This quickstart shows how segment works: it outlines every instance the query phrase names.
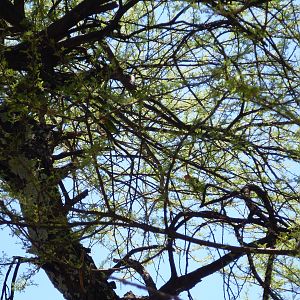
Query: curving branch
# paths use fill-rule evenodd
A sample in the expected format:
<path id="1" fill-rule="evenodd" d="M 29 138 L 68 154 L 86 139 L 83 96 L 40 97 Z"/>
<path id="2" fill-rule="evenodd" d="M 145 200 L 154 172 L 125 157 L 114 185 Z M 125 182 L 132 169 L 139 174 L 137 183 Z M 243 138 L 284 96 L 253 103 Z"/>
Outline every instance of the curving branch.
<path id="1" fill-rule="evenodd" d="M 69 30 L 74 26 L 80 21 L 93 14 L 99 14 L 118 7 L 117 1 L 105 0 L 96 1 L 92 0 L 84 0 L 67 13 L 61 18 L 50 25 L 43 31 L 39 34 L 45 35 L 46 39 L 53 39 L 58 42 L 61 38 L 65 37 Z"/>
<path id="2" fill-rule="evenodd" d="M 66 52 L 71 51 L 77 46 L 70 42 L 68 46 L 65 41 L 63 44 L 53 43 L 54 40 L 56 42 L 68 36 L 68 31 L 80 21 L 93 14 L 97 14 L 112 10 L 118 7 L 117 3 L 115 1 L 105 0 L 98 1 L 88 0 L 84 0 L 58 20 L 52 23 L 45 29 L 36 34 L 33 38 L 38 41 L 38 52 L 40 52 L 40 58 L 43 64 L 44 69 L 55 66 L 61 62 L 60 51 L 61 47 L 64 47 Z M 17 70 L 27 70 L 33 57 L 31 55 L 30 51 L 31 47 L 29 42 L 23 42 L 13 46 L 8 46 L 4 52 L 4 56 L 10 68 Z M 6 18 L 18 26 L 22 20 L 15 8 L 8 0 L 1 0 L 4 4 L 4 10 L 7 14 Z M 80 44 L 88 41 L 79 36 L 74 39 L 80 39 Z M 96 31 L 92 34 L 100 35 L 101 39 L 105 36 Z M 106 34 L 114 29 L 110 27 L 110 30 L 106 30 Z M 89 42 L 94 40 L 89 36 Z M 5 19 L 4 14 L 2 17 Z"/>
<path id="3" fill-rule="evenodd" d="M 148 273 L 142 264 L 138 261 L 133 259 L 125 258 L 126 259 L 117 260 L 115 259 L 114 261 L 121 265 L 132 268 L 138 273 L 140 274 L 144 281 L 150 297 L 154 296 L 158 294 L 156 285 L 150 274 Z"/>
<path id="4" fill-rule="evenodd" d="M 247 254 L 247 253 L 242 250 L 235 252 L 232 251 L 211 263 L 202 267 L 201 267 L 194 271 L 176 278 L 172 278 L 158 290 L 168 294 L 175 295 L 179 295 L 181 292 L 190 290 L 192 288 L 197 284 L 201 282 L 202 279 L 216 272 L 221 270 L 228 265 L 238 259 Z M 248 247 L 254 247 L 258 244 L 262 244 L 270 242 L 270 236 L 265 237 L 260 239 L 254 242 L 247 244 Z"/>

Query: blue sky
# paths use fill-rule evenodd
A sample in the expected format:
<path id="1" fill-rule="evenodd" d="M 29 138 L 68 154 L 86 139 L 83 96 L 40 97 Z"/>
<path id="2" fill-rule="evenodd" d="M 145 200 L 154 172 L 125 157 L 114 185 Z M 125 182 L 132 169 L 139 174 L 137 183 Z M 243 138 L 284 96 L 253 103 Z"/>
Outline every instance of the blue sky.
<path id="1" fill-rule="evenodd" d="M 54 288 L 43 270 L 40 270 L 37 274 L 32 277 L 33 285 L 27 287 L 24 291 L 16 293 L 14 300 L 33 300 L 42 298 L 42 300 L 64 300 L 63 296 Z M 220 275 L 213 275 L 205 279 L 193 289 L 193 295 L 195 300 L 215 299 L 215 300 L 224 299 L 222 285 L 222 281 Z M 1 244 L 0 249 L 1 253 L 5 252 L 10 256 L 26 254 L 20 242 L 14 237 L 10 236 L 8 229 L 0 230 L 1 240 Z M 117 292 L 120 297 L 129 290 L 136 291 L 137 296 L 139 292 L 137 288 L 128 284 L 126 286 L 117 282 Z M 160 270 L 160 275 L 163 277 L 168 278 L 168 269 L 162 263 Z M 22 266 L 19 271 L 19 276 L 29 267 L 27 266 Z M 181 298 L 183 299 L 187 299 L 187 297 L 183 294 Z M 2 285 L 2 280 L 5 275 L 0 278 L 0 282 Z M 121 284 L 124 288 L 120 289 Z M 255 299 L 254 297 L 250 299 Z"/>
<path id="2" fill-rule="evenodd" d="M 61 294 L 54 288 L 43 271 L 41 270 L 31 279 L 38 285 L 28 286 L 24 292 L 16 293 L 15 300 L 32 300 L 42 298 L 45 300 L 62 300 L 63 298 Z M 211 299 L 219 300 L 224 299 L 221 276 L 217 275 L 212 275 L 205 279 L 193 289 L 193 293 L 194 299 L 204 300 Z M 1 243 L 0 252 L 4 252 L 11 256 L 16 255 L 24 255 L 25 251 L 22 249 L 22 245 L 17 240 L 17 239 L 10 236 L 8 230 L 0 230 Z M 131 287 L 130 285 L 127 285 L 120 291 L 120 284 L 117 283 L 118 293 L 121 297 L 127 290 L 135 290 L 135 287 Z M 167 265 L 161 264 L 159 272 L 166 280 L 168 277 L 168 272 Z M 250 295 L 251 300 L 260 299 L 259 295 L 256 293 L 258 289 L 254 289 Z M 19 274 L 26 270 L 26 266 L 25 268 L 21 268 Z M 94 256 L 101 260 L 101 258 L 98 253 Z M 181 299 L 188 299 L 184 295 Z M 0 276 L 0 286 L 2 278 Z M 97 251 L 101 252 L 98 247 Z"/>

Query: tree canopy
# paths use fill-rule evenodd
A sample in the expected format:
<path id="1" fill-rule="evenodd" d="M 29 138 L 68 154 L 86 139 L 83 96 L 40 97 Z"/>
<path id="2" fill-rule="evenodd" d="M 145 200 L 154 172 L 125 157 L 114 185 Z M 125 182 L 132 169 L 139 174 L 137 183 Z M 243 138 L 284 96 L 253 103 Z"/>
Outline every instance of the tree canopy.
<path id="1" fill-rule="evenodd" d="M 15 257 L 4 256 L 1 260 L 2 283 L 1 300 L 12 300 L 18 284 L 18 269 L 21 263 L 45 271 L 51 284 L 68 300 L 173 299 L 180 297 L 199 299 L 193 292 L 193 286 L 205 284 L 205 277 L 218 273 L 223 276 L 224 299 L 242 299 L 253 288 L 260 293 L 260 299 L 296 299 L 300 294 L 299 261 L 300 242 L 299 167 L 300 154 L 299 79 L 300 6 L 298 1 L 256 0 L 221 1 L 109 0 L 0 0 L 0 228 L 7 227 L 24 245 L 28 255 Z M 138 287 L 140 293 L 130 292 L 131 286 L 126 284 L 127 293 L 121 296 L 113 285 L 129 283 Z M 97 263 L 92 251 L 98 251 Z"/>

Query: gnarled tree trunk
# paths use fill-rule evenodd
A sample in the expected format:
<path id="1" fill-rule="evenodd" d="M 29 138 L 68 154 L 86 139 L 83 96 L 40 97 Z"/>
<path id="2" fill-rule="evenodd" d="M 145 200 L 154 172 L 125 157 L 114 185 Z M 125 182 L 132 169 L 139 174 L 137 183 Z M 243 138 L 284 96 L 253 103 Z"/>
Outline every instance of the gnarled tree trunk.
<path id="1" fill-rule="evenodd" d="M 76 238 L 68 225 L 67 214 L 58 187 L 58 183 L 69 172 L 70 167 L 60 168 L 54 168 L 52 160 L 54 145 L 55 135 L 49 126 L 37 122 L 23 112 L 11 112 L 9 106 L 2 106 L 0 113 L 0 163 L 1 177 L 7 184 L 11 192 L 19 201 L 24 220 L 28 225 L 28 238 L 32 244 L 30 252 L 37 256 L 40 266 L 44 269 L 52 283 L 63 295 L 66 299 L 73 300 L 85 299 L 94 300 L 98 299 L 107 300 L 118 299 L 112 288 L 107 281 L 104 274 L 95 271 L 96 267 L 92 259 Z"/>

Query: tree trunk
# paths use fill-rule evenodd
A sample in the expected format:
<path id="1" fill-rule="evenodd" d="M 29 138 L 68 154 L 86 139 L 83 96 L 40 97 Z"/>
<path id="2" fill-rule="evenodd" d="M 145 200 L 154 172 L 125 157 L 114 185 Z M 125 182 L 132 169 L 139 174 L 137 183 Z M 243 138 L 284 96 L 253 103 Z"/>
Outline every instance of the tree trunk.
<path id="1" fill-rule="evenodd" d="M 88 254 L 86 249 L 81 245 L 68 225 L 67 213 L 62 201 L 58 186 L 59 181 L 65 177 L 69 169 L 65 168 L 56 169 L 53 165 L 52 158 L 54 146 L 54 134 L 51 130 L 51 127 L 36 121 L 23 112 L 10 111 L 9 107 L 3 105 L 0 111 L 0 177 L 7 184 L 12 196 L 19 200 L 21 210 L 24 221 L 28 226 L 27 234 L 31 244 L 30 252 L 38 257 L 40 266 L 44 269 L 52 283 L 63 295 L 66 299 L 73 300 L 85 299 L 92 300 L 110 300 L 118 298 L 102 272 L 95 272 L 96 267 L 92 259 Z"/>

